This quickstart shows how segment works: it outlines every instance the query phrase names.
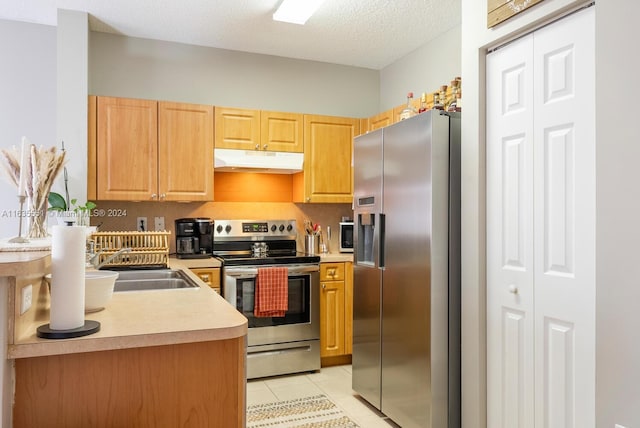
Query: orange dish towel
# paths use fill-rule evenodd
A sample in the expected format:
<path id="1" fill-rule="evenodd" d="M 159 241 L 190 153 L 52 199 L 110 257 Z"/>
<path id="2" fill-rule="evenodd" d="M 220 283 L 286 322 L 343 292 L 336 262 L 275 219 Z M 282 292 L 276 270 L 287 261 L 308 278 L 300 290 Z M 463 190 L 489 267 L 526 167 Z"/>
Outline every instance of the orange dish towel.
<path id="1" fill-rule="evenodd" d="M 254 312 L 254 317 L 284 317 L 288 307 L 288 271 L 287 267 L 267 267 L 258 269 L 255 287 Z"/>

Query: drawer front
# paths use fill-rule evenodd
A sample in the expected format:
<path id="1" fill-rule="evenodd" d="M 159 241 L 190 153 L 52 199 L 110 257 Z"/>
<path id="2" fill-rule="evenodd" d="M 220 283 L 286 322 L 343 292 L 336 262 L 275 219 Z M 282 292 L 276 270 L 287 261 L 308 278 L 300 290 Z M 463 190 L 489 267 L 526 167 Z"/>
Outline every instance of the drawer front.
<path id="1" fill-rule="evenodd" d="M 320 263 L 320 281 L 341 281 L 345 279 L 344 263 Z"/>
<path id="2" fill-rule="evenodd" d="M 209 269 L 203 268 L 192 268 L 192 272 L 199 276 L 200 279 L 212 288 L 220 288 L 220 269 L 218 268 Z"/>

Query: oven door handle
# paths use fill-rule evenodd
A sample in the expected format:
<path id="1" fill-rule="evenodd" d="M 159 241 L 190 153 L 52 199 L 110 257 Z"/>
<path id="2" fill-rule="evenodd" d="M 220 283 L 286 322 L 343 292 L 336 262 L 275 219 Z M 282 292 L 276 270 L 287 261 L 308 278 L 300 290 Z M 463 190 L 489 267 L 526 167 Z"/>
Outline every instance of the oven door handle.
<path id="1" fill-rule="evenodd" d="M 257 276 L 258 272 L 258 268 L 254 267 L 234 267 L 230 268 L 228 267 L 224 269 L 226 276 L 237 277 L 253 277 Z M 288 269 L 288 275 L 306 274 L 308 273 L 319 272 L 319 265 L 295 265 L 293 266 L 286 266 Z"/>

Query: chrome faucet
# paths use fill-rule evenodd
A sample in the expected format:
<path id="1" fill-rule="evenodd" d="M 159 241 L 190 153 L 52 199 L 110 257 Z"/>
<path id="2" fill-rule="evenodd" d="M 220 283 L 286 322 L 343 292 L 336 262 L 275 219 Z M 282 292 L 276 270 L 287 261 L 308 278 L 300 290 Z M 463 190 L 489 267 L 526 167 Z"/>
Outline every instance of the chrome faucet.
<path id="1" fill-rule="evenodd" d="M 102 249 L 96 253 L 95 250 L 95 243 L 92 241 L 88 241 L 87 246 L 87 257 L 86 266 L 96 269 L 99 269 L 119 256 L 124 253 L 131 252 L 133 248 L 123 248 L 117 251 L 109 256 L 104 260 L 102 262 L 98 262 L 100 254 L 104 251 Z"/>

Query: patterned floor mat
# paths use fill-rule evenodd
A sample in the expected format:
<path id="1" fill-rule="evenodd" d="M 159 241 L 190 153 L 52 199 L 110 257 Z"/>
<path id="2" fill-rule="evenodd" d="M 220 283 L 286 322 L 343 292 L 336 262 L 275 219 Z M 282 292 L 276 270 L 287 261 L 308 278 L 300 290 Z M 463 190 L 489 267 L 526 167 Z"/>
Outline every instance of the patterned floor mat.
<path id="1" fill-rule="evenodd" d="M 291 428 L 355 428 L 359 426 L 346 416 L 343 411 L 339 408 L 324 395 L 319 395 L 292 400 L 247 406 L 247 428 L 270 428 L 274 427 Z"/>

